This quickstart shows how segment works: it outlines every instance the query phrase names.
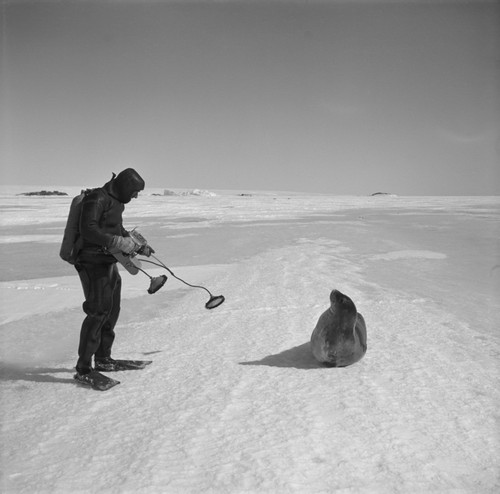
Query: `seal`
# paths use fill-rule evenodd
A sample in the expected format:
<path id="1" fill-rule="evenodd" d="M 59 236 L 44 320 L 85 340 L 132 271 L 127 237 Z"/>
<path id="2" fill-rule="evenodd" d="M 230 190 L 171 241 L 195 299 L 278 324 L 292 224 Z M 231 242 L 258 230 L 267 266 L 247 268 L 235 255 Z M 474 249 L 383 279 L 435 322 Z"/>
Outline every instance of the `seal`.
<path id="1" fill-rule="evenodd" d="M 367 337 L 366 326 L 363 316 L 357 312 L 356 306 L 350 298 L 334 288 L 330 295 L 331 306 L 321 315 L 311 336 L 311 349 L 314 356 L 319 362 L 331 367 L 344 367 L 356 363 L 365 355 L 367 348 Z"/>

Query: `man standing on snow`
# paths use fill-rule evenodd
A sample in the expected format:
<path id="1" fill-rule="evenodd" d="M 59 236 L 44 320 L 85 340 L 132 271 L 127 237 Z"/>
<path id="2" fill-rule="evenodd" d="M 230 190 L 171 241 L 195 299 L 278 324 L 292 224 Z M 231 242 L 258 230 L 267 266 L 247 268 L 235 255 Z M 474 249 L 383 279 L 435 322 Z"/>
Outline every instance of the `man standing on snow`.
<path id="1" fill-rule="evenodd" d="M 116 249 L 128 255 L 140 248 L 122 225 L 122 215 L 125 205 L 138 196 L 139 192 L 144 190 L 145 182 L 134 169 L 128 168 L 116 175 L 102 187 L 91 191 L 82 199 L 79 231 L 80 235 L 80 249 L 76 257 L 75 266 L 79 274 L 85 297 L 83 308 L 86 315 L 81 329 L 75 380 L 93 386 L 96 376 L 104 377 L 96 371 L 117 371 L 116 362 L 111 357 L 111 351 L 115 335 L 114 328 L 119 316 L 121 295 L 121 279 L 117 266 L 117 261 L 109 250 Z M 148 256 L 155 252 L 147 245 L 142 247 L 140 254 Z M 92 366 L 92 357 L 95 357 L 95 370 Z"/>

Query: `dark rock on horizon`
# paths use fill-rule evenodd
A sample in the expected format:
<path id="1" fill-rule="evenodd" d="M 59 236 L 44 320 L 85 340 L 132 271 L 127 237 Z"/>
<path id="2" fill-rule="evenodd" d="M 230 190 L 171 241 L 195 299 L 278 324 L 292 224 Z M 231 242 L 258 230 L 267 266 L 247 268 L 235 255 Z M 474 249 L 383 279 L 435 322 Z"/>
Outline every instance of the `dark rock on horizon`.
<path id="1" fill-rule="evenodd" d="M 43 191 L 31 192 L 27 192 L 18 194 L 18 195 L 31 196 L 52 196 L 54 195 L 59 196 L 67 196 L 68 194 L 64 192 L 56 191 L 49 191 L 41 190 Z"/>

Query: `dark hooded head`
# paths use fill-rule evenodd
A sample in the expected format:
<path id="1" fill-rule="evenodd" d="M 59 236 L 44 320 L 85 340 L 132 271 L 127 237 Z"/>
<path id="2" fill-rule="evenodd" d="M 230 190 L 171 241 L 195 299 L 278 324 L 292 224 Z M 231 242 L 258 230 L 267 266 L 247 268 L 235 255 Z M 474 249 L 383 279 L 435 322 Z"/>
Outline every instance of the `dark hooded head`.
<path id="1" fill-rule="evenodd" d="M 140 191 L 144 190 L 145 184 L 144 180 L 141 177 L 133 168 L 127 168 L 118 174 L 112 183 L 112 189 L 114 194 L 119 201 L 125 204 L 129 203 L 131 199 L 137 196 Z"/>

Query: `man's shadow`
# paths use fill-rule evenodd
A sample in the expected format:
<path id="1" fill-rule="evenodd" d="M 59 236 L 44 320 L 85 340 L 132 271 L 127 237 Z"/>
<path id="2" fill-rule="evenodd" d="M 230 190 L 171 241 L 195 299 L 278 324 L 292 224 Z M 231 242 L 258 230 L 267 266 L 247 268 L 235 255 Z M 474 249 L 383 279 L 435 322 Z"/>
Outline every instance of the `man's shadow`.
<path id="1" fill-rule="evenodd" d="M 240 362 L 240 365 L 257 365 L 287 368 L 294 368 L 307 370 L 312 369 L 324 368 L 325 366 L 318 362 L 314 357 L 311 351 L 309 342 L 303 344 L 281 352 L 277 354 L 269 355 L 258 361 Z"/>
<path id="2" fill-rule="evenodd" d="M 26 381 L 42 383 L 62 383 L 66 384 L 75 382 L 72 375 L 73 369 L 61 368 L 25 367 L 19 364 L 11 363 L 0 363 L 0 380 L 5 381 Z M 50 375 L 58 373 L 70 374 L 70 378 L 61 378 Z"/>

